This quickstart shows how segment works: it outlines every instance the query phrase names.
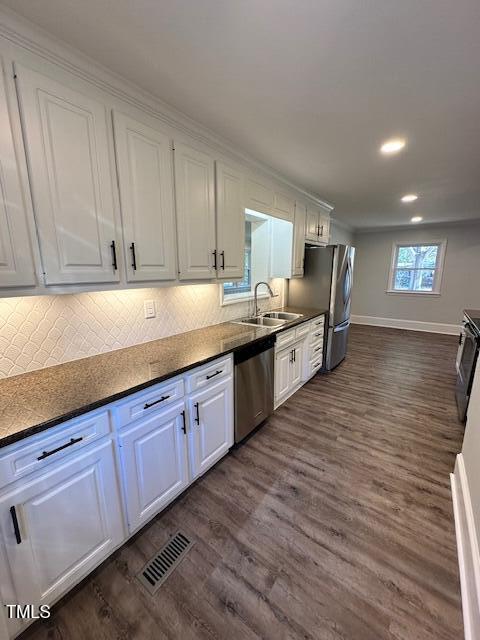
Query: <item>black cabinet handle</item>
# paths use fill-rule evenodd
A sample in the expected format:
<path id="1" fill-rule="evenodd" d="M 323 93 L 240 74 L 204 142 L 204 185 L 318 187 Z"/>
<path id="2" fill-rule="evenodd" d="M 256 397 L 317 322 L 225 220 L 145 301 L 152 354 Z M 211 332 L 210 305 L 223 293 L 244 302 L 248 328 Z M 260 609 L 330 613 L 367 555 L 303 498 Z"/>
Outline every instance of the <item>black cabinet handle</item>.
<path id="1" fill-rule="evenodd" d="M 186 435 L 187 431 L 186 430 L 186 421 L 185 410 L 182 410 L 181 414 L 182 416 L 183 421 L 182 430 L 185 435 Z"/>
<path id="2" fill-rule="evenodd" d="M 296 349 L 293 349 L 293 362 L 296 362 Z"/>
<path id="3" fill-rule="evenodd" d="M 294 352 L 292 349 L 290 352 L 290 363 L 293 363 L 294 361 L 294 355 L 293 357 Z"/>
<path id="4" fill-rule="evenodd" d="M 322 223 L 321 228 L 319 235 L 323 237 L 323 232 L 324 226 Z"/>
<path id="5" fill-rule="evenodd" d="M 199 426 L 200 422 L 199 409 L 199 404 L 198 402 L 194 404 L 194 406 L 196 410 L 196 416 L 194 420 Z"/>
<path id="6" fill-rule="evenodd" d="M 15 535 L 17 544 L 21 544 L 22 541 L 18 522 L 15 505 L 10 508 L 10 512 L 12 520 Z"/>
<path id="7" fill-rule="evenodd" d="M 318 225 L 317 228 L 317 236 L 320 236 L 320 225 Z"/>
<path id="8" fill-rule="evenodd" d="M 163 396 L 160 398 L 150 403 L 145 403 L 144 405 L 144 409 L 147 409 L 170 398 L 170 395 L 166 395 L 168 396 Z"/>
<path id="9" fill-rule="evenodd" d="M 316 352 L 322 349 L 323 347 L 324 346 L 320 346 L 316 348 L 315 347 L 314 352 Z"/>
<path id="10" fill-rule="evenodd" d="M 221 268 L 223 270 L 225 270 L 225 251 L 221 251 L 220 253 L 221 259 L 222 257 Z"/>
<path id="11" fill-rule="evenodd" d="M 134 271 L 138 270 L 137 269 L 136 256 L 135 250 L 135 246 L 134 242 L 132 242 L 130 248 L 132 256 L 132 261 L 131 265 Z"/>
<path id="12" fill-rule="evenodd" d="M 206 376 L 207 381 L 208 380 L 222 373 L 224 371 L 222 370 L 218 370 L 214 373 Z"/>
<path id="13" fill-rule="evenodd" d="M 217 252 L 215 249 L 212 253 L 214 260 L 213 267 L 216 271 L 217 269 Z"/>
<path id="14" fill-rule="evenodd" d="M 322 334 L 322 332 L 318 332 L 320 333 L 315 333 L 314 336 L 317 337 L 321 336 Z"/>
<path id="15" fill-rule="evenodd" d="M 71 438 L 70 441 L 60 446 L 53 450 L 49 451 L 43 451 L 43 453 L 38 457 L 37 458 L 38 462 L 50 456 L 83 440 L 83 436 L 76 438 Z"/>
<path id="16" fill-rule="evenodd" d="M 112 252 L 112 266 L 114 270 L 117 270 L 118 269 L 117 260 L 116 250 L 115 241 L 113 240 L 110 245 Z"/>

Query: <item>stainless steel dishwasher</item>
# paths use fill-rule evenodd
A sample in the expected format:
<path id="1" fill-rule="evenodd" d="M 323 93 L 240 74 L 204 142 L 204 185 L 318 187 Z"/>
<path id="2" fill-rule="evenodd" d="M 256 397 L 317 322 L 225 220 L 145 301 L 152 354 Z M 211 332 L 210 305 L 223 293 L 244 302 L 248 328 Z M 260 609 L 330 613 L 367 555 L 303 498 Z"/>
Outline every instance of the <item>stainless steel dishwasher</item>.
<path id="1" fill-rule="evenodd" d="M 245 346 L 234 353 L 235 375 L 235 442 L 238 443 L 270 415 L 273 413 L 274 403 L 274 353 L 275 335 L 270 335 L 260 342 Z"/>

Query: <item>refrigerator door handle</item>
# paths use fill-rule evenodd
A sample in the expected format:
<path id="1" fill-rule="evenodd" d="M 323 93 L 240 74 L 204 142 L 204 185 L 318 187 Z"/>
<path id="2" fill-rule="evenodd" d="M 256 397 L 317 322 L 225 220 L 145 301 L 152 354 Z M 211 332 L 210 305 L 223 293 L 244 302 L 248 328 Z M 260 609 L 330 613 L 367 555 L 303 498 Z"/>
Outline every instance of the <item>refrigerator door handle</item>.
<path id="1" fill-rule="evenodd" d="M 335 333 L 346 330 L 350 325 L 350 321 L 349 319 L 334 327 L 334 333 Z"/>

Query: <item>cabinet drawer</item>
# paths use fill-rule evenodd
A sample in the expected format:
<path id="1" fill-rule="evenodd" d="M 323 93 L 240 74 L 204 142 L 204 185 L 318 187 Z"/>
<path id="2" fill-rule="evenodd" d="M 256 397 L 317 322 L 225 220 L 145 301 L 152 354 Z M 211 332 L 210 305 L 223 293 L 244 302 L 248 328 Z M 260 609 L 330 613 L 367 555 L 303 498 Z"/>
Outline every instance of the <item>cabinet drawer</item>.
<path id="1" fill-rule="evenodd" d="M 310 368 L 310 377 L 314 375 L 321 368 L 323 361 L 323 356 L 317 359 L 316 359 L 309 364 Z"/>
<path id="2" fill-rule="evenodd" d="M 0 456 L 0 488 L 29 474 L 59 459 L 66 457 L 86 445 L 110 432 L 109 412 L 105 411 L 63 423 L 58 427 L 47 431 L 43 434 L 28 438 L 20 444 L 7 447 L 4 454 Z"/>
<path id="3" fill-rule="evenodd" d="M 314 319 L 311 324 L 313 330 L 321 327 L 324 327 L 325 321 L 325 316 L 323 315 Z"/>
<path id="4" fill-rule="evenodd" d="M 184 394 L 184 387 L 183 380 L 177 378 L 154 386 L 145 391 L 139 392 L 129 396 L 127 400 L 115 406 L 113 410 L 115 424 L 118 429 L 138 419 L 155 412 L 183 398 Z"/>
<path id="5" fill-rule="evenodd" d="M 231 356 L 230 356 L 212 362 L 195 370 L 186 376 L 186 385 L 188 393 L 214 383 L 228 375 L 232 374 L 233 369 Z"/>
<path id="6" fill-rule="evenodd" d="M 324 328 L 322 327 L 315 327 L 317 328 L 312 328 L 312 330 L 310 334 L 310 344 L 313 344 L 323 340 L 324 334 Z"/>
<path id="7" fill-rule="evenodd" d="M 298 338 L 307 335 L 311 329 L 311 324 L 306 322 L 295 328 L 295 337 Z"/>
<path id="8" fill-rule="evenodd" d="M 276 351 L 277 351 L 290 344 L 295 341 L 295 328 L 290 330 L 281 332 L 276 335 L 276 340 L 275 347 Z"/>
<path id="9" fill-rule="evenodd" d="M 309 361 L 317 360 L 322 357 L 323 351 L 323 342 L 318 343 L 320 344 L 315 344 L 310 346 L 309 351 Z"/>

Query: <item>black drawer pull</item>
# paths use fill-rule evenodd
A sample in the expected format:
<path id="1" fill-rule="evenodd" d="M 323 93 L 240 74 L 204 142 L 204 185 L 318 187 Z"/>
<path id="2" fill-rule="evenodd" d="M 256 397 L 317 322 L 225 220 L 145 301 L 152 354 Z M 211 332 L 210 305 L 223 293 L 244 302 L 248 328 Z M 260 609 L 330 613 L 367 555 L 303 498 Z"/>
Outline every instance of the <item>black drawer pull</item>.
<path id="1" fill-rule="evenodd" d="M 115 241 L 112 241 L 110 246 L 112 251 L 112 266 L 115 271 L 118 269 L 117 259 L 116 250 Z"/>
<path id="2" fill-rule="evenodd" d="M 163 396 L 160 398 L 150 403 L 145 403 L 144 408 L 145 409 L 147 409 L 170 398 L 170 395 L 166 395 L 168 396 Z"/>
<path id="3" fill-rule="evenodd" d="M 130 246 L 130 248 L 132 256 L 132 261 L 131 265 L 134 271 L 138 270 L 137 269 L 136 255 L 135 250 L 135 245 L 133 241 Z"/>
<path id="4" fill-rule="evenodd" d="M 319 332 L 321 333 L 315 333 L 314 336 L 317 337 L 322 336 L 323 334 L 323 332 Z"/>
<path id="5" fill-rule="evenodd" d="M 215 249 L 212 253 L 214 259 L 213 264 L 214 271 L 215 270 L 217 270 L 217 252 Z"/>
<path id="6" fill-rule="evenodd" d="M 10 508 L 10 512 L 12 520 L 17 544 L 21 544 L 22 541 L 18 522 L 15 505 Z"/>
<path id="7" fill-rule="evenodd" d="M 64 449 L 69 447 L 83 440 L 83 436 L 81 437 L 75 438 L 71 438 L 70 441 L 50 451 L 43 451 L 42 455 L 41 455 L 37 458 L 38 462 L 54 454 L 59 452 Z"/>
<path id="8" fill-rule="evenodd" d="M 183 421 L 182 430 L 185 435 L 186 435 L 187 432 L 186 427 L 186 421 L 185 410 L 182 410 L 181 414 L 182 416 Z"/>
<path id="9" fill-rule="evenodd" d="M 206 378 L 208 380 L 224 372 L 222 371 L 224 370 L 217 370 L 216 372 L 210 375 L 207 375 Z"/>
<path id="10" fill-rule="evenodd" d="M 316 348 L 315 347 L 314 352 L 321 350 L 323 347 L 324 346 L 320 346 Z"/>
<path id="11" fill-rule="evenodd" d="M 221 259 L 222 257 L 221 269 L 224 270 L 225 270 L 225 251 L 221 251 L 220 253 Z"/>

